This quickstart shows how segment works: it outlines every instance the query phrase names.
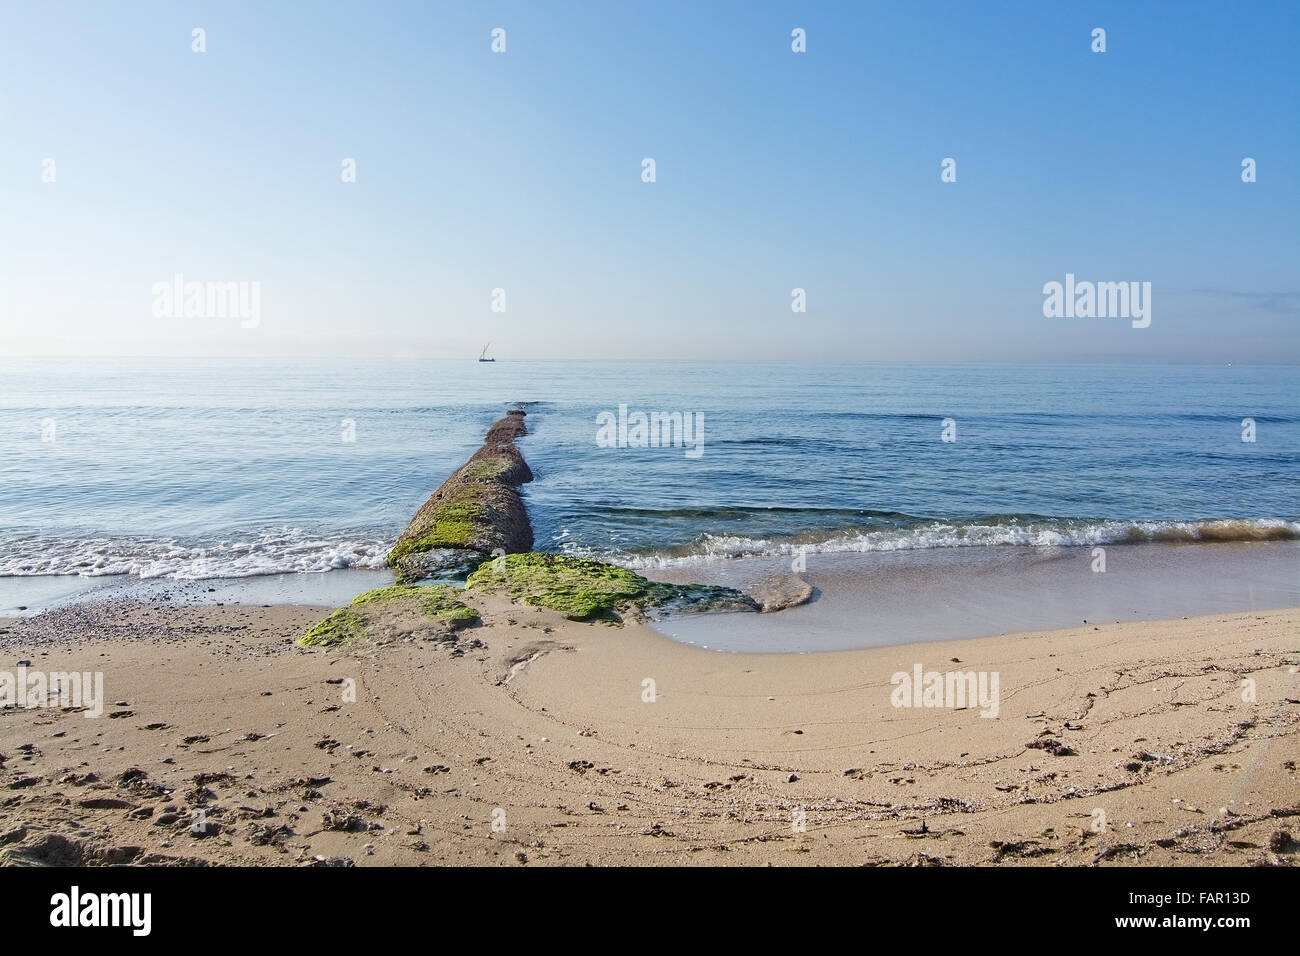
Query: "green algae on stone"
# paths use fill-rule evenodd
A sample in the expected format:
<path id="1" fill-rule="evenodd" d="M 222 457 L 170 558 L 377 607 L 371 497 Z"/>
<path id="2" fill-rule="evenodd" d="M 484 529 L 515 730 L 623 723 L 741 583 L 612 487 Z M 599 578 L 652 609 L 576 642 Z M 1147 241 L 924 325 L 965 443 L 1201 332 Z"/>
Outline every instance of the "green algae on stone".
<path id="1" fill-rule="evenodd" d="M 454 597 L 455 589 L 442 586 L 415 586 L 401 583 L 361 593 L 347 607 L 337 610 L 312 628 L 298 642 L 300 646 L 338 646 L 351 642 L 365 635 L 365 611 L 385 602 L 407 598 L 418 599 L 423 616 L 445 623 L 452 630 L 470 626 L 479 620 L 478 612 Z M 354 608 L 361 608 L 363 613 L 358 613 Z"/>
<path id="2" fill-rule="evenodd" d="M 298 644 L 304 647 L 323 646 L 321 647 L 337 646 L 352 642 L 364 634 L 364 623 L 360 616 L 349 608 L 342 608 L 335 611 L 323 620 L 309 629 L 303 637 L 299 639 Z"/>
<path id="3" fill-rule="evenodd" d="M 425 589 L 413 585 L 395 584 L 388 586 L 370 590 L 355 597 L 351 602 L 351 606 L 361 606 L 416 594 Z"/>
<path id="4" fill-rule="evenodd" d="M 482 509 L 467 500 L 453 500 L 440 505 L 433 513 L 429 529 L 419 536 L 399 540 L 388 554 L 386 563 L 391 567 L 396 567 L 402 559 L 410 555 L 442 548 L 462 549 L 468 546 L 476 527 L 476 522 L 482 517 Z"/>
<path id="5" fill-rule="evenodd" d="M 619 612 L 635 608 L 644 609 L 670 606 L 682 610 L 755 610 L 754 602 L 741 592 L 728 588 L 700 585 L 676 585 L 653 582 L 627 569 L 591 560 L 558 555 L 531 552 L 503 556 L 482 566 L 467 579 L 467 590 L 500 591 L 531 605 L 549 608 L 572 620 L 584 621 L 600 618 L 617 618 Z"/>
<path id="6" fill-rule="evenodd" d="M 352 600 L 350 607 L 359 607 L 402 598 L 415 598 L 421 601 L 421 609 L 427 617 L 443 620 L 460 621 L 475 621 L 479 619 L 477 611 L 455 598 L 456 589 L 445 586 L 419 586 L 399 583 L 365 592 Z"/>
<path id="7" fill-rule="evenodd" d="M 476 462 L 471 461 L 463 473 L 464 479 L 480 481 L 496 479 L 506 473 L 512 464 L 508 460 L 497 458 L 486 458 Z"/>
<path id="8" fill-rule="evenodd" d="M 467 626 L 480 620 L 480 616 L 476 610 L 453 597 L 454 589 L 442 586 L 430 586 L 412 589 L 425 592 L 423 611 L 427 616 L 448 622 L 454 626 Z"/>
<path id="9" fill-rule="evenodd" d="M 388 554 L 386 562 L 403 583 L 461 573 L 466 574 L 496 553 L 526 552 L 533 546 L 532 530 L 517 486 L 532 480 L 533 474 L 513 441 L 527 432 L 522 410 L 511 410 L 489 429 L 483 446 L 439 486 L 412 518 Z"/>

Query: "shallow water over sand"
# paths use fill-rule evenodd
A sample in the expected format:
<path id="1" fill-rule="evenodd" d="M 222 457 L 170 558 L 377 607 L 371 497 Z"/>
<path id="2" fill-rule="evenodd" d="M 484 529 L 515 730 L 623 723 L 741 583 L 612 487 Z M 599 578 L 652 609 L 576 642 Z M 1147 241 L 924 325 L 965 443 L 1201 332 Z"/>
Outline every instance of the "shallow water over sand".
<path id="1" fill-rule="evenodd" d="M 1070 627 L 1088 623 L 1176 618 L 1221 612 L 1300 606 L 1300 543 L 1108 546 L 1105 573 L 1094 572 L 1091 548 L 1037 548 L 955 549 L 883 554 L 810 555 L 803 578 L 819 590 L 813 603 L 776 613 L 683 616 L 656 623 L 656 629 L 679 640 L 719 650 L 759 652 L 803 652 L 851 649 Z M 741 587 L 772 572 L 789 573 L 790 561 L 754 559 L 648 573 L 656 579 L 681 581 L 687 578 Z"/>

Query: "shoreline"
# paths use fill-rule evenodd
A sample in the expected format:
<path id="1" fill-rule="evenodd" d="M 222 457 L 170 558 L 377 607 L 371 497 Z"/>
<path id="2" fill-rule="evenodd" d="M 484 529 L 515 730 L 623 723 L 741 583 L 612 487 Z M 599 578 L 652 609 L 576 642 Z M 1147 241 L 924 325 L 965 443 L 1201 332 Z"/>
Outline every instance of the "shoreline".
<path id="1" fill-rule="evenodd" d="M 864 554 L 810 555 L 798 577 L 816 589 L 811 602 L 768 614 L 677 614 L 653 621 L 651 627 L 677 641 L 716 650 L 770 653 L 814 653 L 1062 629 L 1088 622 L 1155 621 L 1205 614 L 1271 610 L 1300 606 L 1300 542 L 1111 545 L 1106 547 L 1107 572 L 1095 574 L 1093 550 L 1087 547 L 951 549 Z M 60 579 L 36 578 L 0 579 L 0 626 L 51 610 L 105 601 L 151 603 L 160 607 L 225 606 L 339 608 L 360 593 L 394 583 L 391 571 L 346 569 L 326 572 L 193 580 L 120 578 Z M 721 585 L 747 590 L 767 578 L 792 575 L 789 559 L 739 558 L 682 568 L 641 571 L 652 581 Z M 54 592 L 54 599 L 39 601 L 41 591 Z"/>
<path id="2" fill-rule="evenodd" d="M 447 639 L 396 613 L 376 640 L 312 651 L 293 643 L 324 612 L 315 608 L 101 606 L 92 613 L 71 609 L 6 626 L 0 654 L 44 668 L 101 670 L 109 703 L 101 720 L 53 709 L 0 710 L 0 784 L 13 798 L 0 807 L 0 857 L 6 863 L 78 862 L 308 864 L 1016 864 L 1291 863 L 1295 855 L 1268 849 L 1276 830 L 1296 830 L 1300 718 L 1300 608 L 810 654 L 717 654 L 672 640 L 643 624 L 577 623 L 498 595 L 470 594 L 483 622 Z M 915 667 L 1000 673 L 999 715 L 983 719 L 975 709 L 894 707 L 890 676 Z M 199 836 L 189 828 L 196 809 L 217 829 Z M 1241 700 L 1240 681 L 1255 680 L 1256 701 Z M 355 701 L 339 694 L 354 679 Z M 1098 809 L 1108 824 L 1093 830 Z"/>
<path id="3" fill-rule="evenodd" d="M 1206 614 L 1256 611 L 1300 606 L 1300 542 L 1108 545 L 1104 549 L 1104 571 L 1098 571 L 1099 549 L 1079 547 L 956 548 L 862 554 L 808 555 L 798 576 L 816 589 L 814 601 L 770 615 L 676 616 L 653 625 L 675 640 L 721 650 L 765 652 L 821 652 L 1057 630 L 1088 623 L 1165 620 Z M 724 585 L 744 590 L 767 575 L 790 573 L 790 559 L 742 559 L 698 567 L 644 571 L 653 580 Z"/>

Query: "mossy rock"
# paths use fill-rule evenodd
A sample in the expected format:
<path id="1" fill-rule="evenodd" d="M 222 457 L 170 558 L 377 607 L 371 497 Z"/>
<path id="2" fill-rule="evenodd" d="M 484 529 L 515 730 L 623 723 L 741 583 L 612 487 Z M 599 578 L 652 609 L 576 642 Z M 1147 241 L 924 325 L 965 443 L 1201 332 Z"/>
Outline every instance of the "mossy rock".
<path id="1" fill-rule="evenodd" d="M 387 564 L 391 567 L 396 567 L 408 556 L 437 549 L 465 549 L 470 543 L 483 518 L 483 508 L 474 501 L 468 486 L 461 486 L 461 495 L 443 502 L 433 511 L 426 531 L 420 535 L 399 540 L 387 556 Z"/>
<path id="2" fill-rule="evenodd" d="M 408 583 L 427 577 L 442 577 L 456 565 L 468 565 L 462 573 L 469 574 L 479 562 L 499 553 L 529 551 L 533 546 L 533 534 L 518 486 L 533 480 L 533 474 L 513 441 L 527 432 L 522 410 L 511 410 L 490 428 L 484 443 L 458 470 L 446 479 L 413 516 L 387 556 L 386 564 L 396 572 L 400 581 Z M 465 555 L 476 555 L 478 560 L 465 560 Z"/>
<path id="3" fill-rule="evenodd" d="M 364 623 L 361 617 L 349 608 L 340 608 L 307 631 L 297 644 L 304 647 L 320 647 L 337 646 L 350 643 L 363 635 Z"/>
<path id="4" fill-rule="evenodd" d="M 511 466 L 511 462 L 504 458 L 487 458 L 476 461 L 470 461 L 462 472 L 462 477 L 467 480 L 474 481 L 492 481 L 500 478 L 508 472 Z"/>
<path id="5" fill-rule="evenodd" d="M 548 608 L 571 620 L 619 619 L 619 613 L 631 610 L 644 611 L 651 608 L 686 610 L 757 610 L 755 602 L 741 592 L 728 588 L 700 585 L 676 585 L 653 582 L 627 569 L 591 560 L 558 555 L 531 552 L 506 555 L 483 565 L 468 578 L 467 589 L 493 593 L 505 593 L 528 604 Z"/>
<path id="6" fill-rule="evenodd" d="M 335 611 L 308 631 L 297 643 L 304 647 L 329 647 L 345 645 L 366 636 L 366 614 L 391 601 L 411 600 L 416 601 L 424 617 L 437 621 L 450 632 L 476 624 L 480 619 L 477 611 L 457 599 L 457 589 L 443 586 L 418 586 L 397 584 L 365 592 L 353 599 L 350 605 Z"/>
<path id="7" fill-rule="evenodd" d="M 480 621 L 480 616 L 476 610 L 453 597 L 454 589 L 446 587 L 425 587 L 410 589 L 427 593 L 421 596 L 423 603 L 422 607 L 426 616 L 439 620 L 450 622 L 459 627 L 472 625 Z"/>
<path id="8" fill-rule="evenodd" d="M 465 574 L 496 552 L 527 549 L 532 543 L 531 531 L 527 524 L 519 494 L 511 487 L 485 477 L 482 481 L 458 479 L 450 488 L 445 488 L 427 502 L 387 555 L 386 562 L 405 583 L 440 572 L 441 566 L 469 565 Z M 487 469 L 495 466 L 485 462 L 473 466 Z M 505 530 L 514 527 L 514 536 Z"/>

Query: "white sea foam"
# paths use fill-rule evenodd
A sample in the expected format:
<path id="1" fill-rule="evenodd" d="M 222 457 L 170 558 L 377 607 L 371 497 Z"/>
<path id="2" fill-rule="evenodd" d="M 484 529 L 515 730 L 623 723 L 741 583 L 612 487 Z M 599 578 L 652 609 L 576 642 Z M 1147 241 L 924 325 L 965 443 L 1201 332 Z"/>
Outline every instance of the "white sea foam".
<path id="1" fill-rule="evenodd" d="M 13 539 L 0 543 L 0 576 L 71 575 L 86 577 L 130 575 L 143 579 L 164 578 L 187 580 L 246 577 L 285 573 L 306 573 L 345 569 L 381 569 L 391 543 L 359 536 L 317 536 L 290 528 L 204 542 L 185 542 L 172 538 L 91 538 L 67 539 L 43 536 Z"/>
<path id="2" fill-rule="evenodd" d="M 1300 539 L 1300 522 L 1264 518 L 1197 522 L 1049 519 L 929 522 L 907 526 L 805 534 L 782 538 L 706 534 L 690 545 L 658 551 L 627 551 L 578 545 L 566 530 L 556 535 L 553 545 L 566 554 L 612 561 L 630 568 L 647 569 L 689 566 L 744 557 L 780 557 L 806 553 L 892 552 L 939 548 L 1016 546 L 1039 547 L 1072 547 L 1151 542 L 1187 543 Z M 316 573 L 341 569 L 382 569 L 392 542 L 361 534 L 313 535 L 292 527 L 200 542 L 170 538 L 61 538 L 46 536 L 19 537 L 0 542 L 0 576 L 70 575 L 93 577 L 116 575 L 187 580 L 248 577 L 287 573 Z"/>
<path id="3" fill-rule="evenodd" d="M 1193 543 L 1300 539 L 1300 522 L 1261 518 L 1196 522 L 1050 519 L 979 522 L 925 522 L 911 527 L 849 531 L 821 536 L 803 535 L 785 539 L 758 538 L 736 535 L 704 535 L 689 549 L 674 549 L 669 552 L 633 553 L 564 546 L 565 553 L 614 561 L 630 568 L 647 569 L 689 566 L 743 557 L 771 557 L 792 556 L 804 549 L 808 553 L 890 552 L 939 548 L 1013 546 L 1046 547 L 1076 547 L 1132 543 Z"/>

